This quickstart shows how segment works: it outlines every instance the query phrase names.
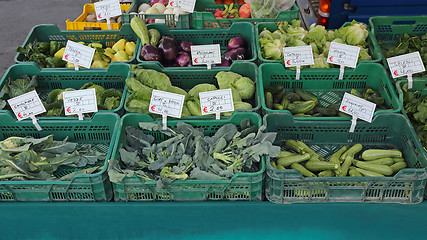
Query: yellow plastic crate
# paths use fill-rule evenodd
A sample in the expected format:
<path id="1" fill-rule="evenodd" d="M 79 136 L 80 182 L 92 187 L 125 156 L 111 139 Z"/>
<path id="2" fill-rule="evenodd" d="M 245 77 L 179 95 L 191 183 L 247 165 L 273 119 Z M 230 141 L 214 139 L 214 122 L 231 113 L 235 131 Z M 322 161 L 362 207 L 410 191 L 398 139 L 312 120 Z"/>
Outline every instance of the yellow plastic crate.
<path id="1" fill-rule="evenodd" d="M 70 21 L 70 19 L 66 19 L 66 26 L 68 31 L 77 30 L 84 30 L 85 27 L 97 27 L 102 29 L 100 30 L 108 30 L 108 26 L 107 23 L 100 23 L 86 22 L 85 20 L 87 16 L 90 12 L 95 12 L 94 4 L 85 4 L 83 9 L 83 13 L 74 21 Z M 120 29 L 122 24 L 120 23 L 111 23 L 111 30 L 118 30 Z M 122 12 L 123 10 L 127 11 L 131 6 L 132 5 L 126 4 L 120 4 Z"/>

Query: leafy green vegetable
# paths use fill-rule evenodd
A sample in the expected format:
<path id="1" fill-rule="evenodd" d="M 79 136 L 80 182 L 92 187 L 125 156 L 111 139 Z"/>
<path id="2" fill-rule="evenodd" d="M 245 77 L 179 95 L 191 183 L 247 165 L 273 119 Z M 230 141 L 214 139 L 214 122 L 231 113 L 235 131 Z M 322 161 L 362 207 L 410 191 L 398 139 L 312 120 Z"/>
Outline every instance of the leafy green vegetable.
<path id="1" fill-rule="evenodd" d="M 31 77 L 27 76 L 23 76 L 14 80 L 13 80 L 9 78 L 6 80 L 6 83 L 3 89 L 4 93 L 8 95 L 9 98 L 13 98 L 20 95 L 27 93 L 34 90 L 37 86 L 37 83 L 36 76 Z"/>
<path id="2" fill-rule="evenodd" d="M 271 156 L 277 156 L 280 150 L 279 146 L 273 146 L 272 142 L 276 139 L 276 133 L 264 133 L 265 126 L 258 128 L 250 123 L 249 119 L 244 119 L 240 125 L 240 132 L 235 124 L 227 124 L 218 129 L 214 135 L 210 137 L 203 134 L 204 130 L 196 128 L 182 121 L 178 122 L 176 128 L 163 130 L 160 124 L 143 122 L 139 124 L 140 129 L 130 126 L 126 126 L 126 143 L 119 149 L 120 163 L 115 160 L 110 161 L 109 171 L 110 181 L 120 183 L 125 177 L 129 177 L 135 174 L 145 181 L 157 180 L 159 188 L 174 180 L 184 180 L 188 179 L 211 180 L 228 179 L 240 172 L 256 172 L 262 155 L 267 154 Z M 160 142 L 155 140 L 154 136 L 159 136 L 157 132 L 164 134 L 170 138 Z M 153 136 L 144 133 L 147 132 L 155 132 Z"/>

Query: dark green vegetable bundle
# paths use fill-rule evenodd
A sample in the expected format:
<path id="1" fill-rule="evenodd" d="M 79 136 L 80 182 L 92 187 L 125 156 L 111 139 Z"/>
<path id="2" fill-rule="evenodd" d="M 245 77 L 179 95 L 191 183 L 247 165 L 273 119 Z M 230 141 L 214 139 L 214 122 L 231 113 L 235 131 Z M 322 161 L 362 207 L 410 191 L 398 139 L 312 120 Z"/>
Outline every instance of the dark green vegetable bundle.
<path id="1" fill-rule="evenodd" d="M 259 127 L 251 125 L 249 119 L 244 119 L 239 126 L 232 124 L 223 125 L 212 137 L 203 135 L 204 130 L 200 128 L 195 128 L 188 124 L 180 121 L 174 129 L 163 130 L 160 124 L 148 122 L 139 122 L 140 129 L 130 126 L 125 127 L 126 141 L 123 147 L 119 149 L 121 161 L 111 160 L 109 166 L 109 172 L 110 180 L 117 183 L 121 182 L 123 178 L 134 174 L 146 181 L 158 180 L 158 186 L 162 186 L 162 183 L 177 180 L 195 179 L 202 180 L 214 180 L 229 179 L 235 174 L 241 172 L 259 172 L 258 164 L 261 160 L 262 155 L 267 154 L 274 157 L 279 153 L 280 147 L 272 145 L 277 133 L 264 133 L 265 126 Z M 144 131 L 157 132 L 163 133 L 168 139 L 158 143 L 153 136 L 144 133 Z"/>
<path id="2" fill-rule="evenodd" d="M 75 174 L 93 173 L 103 167 L 99 166 L 100 162 L 105 160 L 106 155 L 100 152 L 88 145 L 80 145 L 76 143 L 68 142 L 67 138 L 61 141 L 53 140 L 53 134 L 42 138 L 24 137 L 10 137 L 0 142 L 0 180 L 61 180 L 70 181 Z M 72 167 L 78 170 L 64 176 L 57 174 L 63 167 L 67 167 L 68 171 Z"/>
<path id="3" fill-rule="evenodd" d="M 352 146 L 343 146 L 330 157 L 328 161 L 315 152 L 304 143 L 300 141 L 286 140 L 285 145 L 289 151 L 281 151 L 276 159 L 271 160 L 270 164 L 277 169 L 283 169 L 290 168 L 298 170 L 304 177 L 331 177 L 360 176 L 380 177 L 391 176 L 407 166 L 405 161 L 402 157 L 402 152 L 396 149 L 390 149 L 386 150 L 378 149 L 368 149 L 361 152 L 363 147 L 360 143 Z M 301 164 L 305 162 L 304 166 Z"/>
<path id="4" fill-rule="evenodd" d="M 0 110 L 7 109 L 11 110 L 10 109 L 6 101 L 7 100 L 34 90 L 37 86 L 37 77 L 35 76 L 30 77 L 28 76 L 21 76 L 21 77 L 14 80 L 10 79 L 11 78 L 6 79 L 5 84 L 2 90 L 4 92 L 4 96 L 0 96 Z"/>
<path id="5" fill-rule="evenodd" d="M 420 97 L 423 95 L 418 91 L 408 91 L 408 84 L 404 84 L 402 87 L 403 95 L 403 106 L 409 119 L 410 120 L 421 143 L 426 149 L 427 145 L 427 130 L 426 126 L 427 122 L 427 96 Z"/>
<path id="6" fill-rule="evenodd" d="M 339 111 L 340 103 L 330 104 L 326 106 L 321 106 L 321 104 L 316 96 L 300 88 L 296 88 L 291 92 L 286 92 L 286 90 L 283 86 L 279 85 L 267 88 L 266 88 L 264 92 L 266 107 L 275 110 L 288 110 L 296 117 L 332 117 L 336 116 L 341 117 L 349 117 L 348 115 Z M 351 90 L 350 94 L 354 95 L 377 104 L 377 110 L 386 110 L 384 98 L 381 97 L 379 93 L 370 88 L 367 88 L 361 93 L 354 89 Z"/>
<path id="7" fill-rule="evenodd" d="M 65 47 L 63 43 L 56 41 L 51 41 L 49 42 L 39 42 L 29 43 L 25 48 L 20 46 L 16 49 L 18 53 L 24 54 L 26 61 L 32 61 L 37 63 L 43 68 L 56 68 L 65 67 L 66 63 L 62 58 L 54 55 L 60 50 Z"/>
<path id="8" fill-rule="evenodd" d="M 405 33 L 400 36 L 398 41 L 397 44 L 385 50 L 385 54 L 386 58 L 388 58 L 396 56 L 410 53 L 419 51 L 424 65 L 427 65 L 427 33 L 421 36 L 415 35 L 410 35 Z M 423 77 L 427 76 L 426 72 L 422 73 L 418 73 L 413 76 L 419 77 Z"/>

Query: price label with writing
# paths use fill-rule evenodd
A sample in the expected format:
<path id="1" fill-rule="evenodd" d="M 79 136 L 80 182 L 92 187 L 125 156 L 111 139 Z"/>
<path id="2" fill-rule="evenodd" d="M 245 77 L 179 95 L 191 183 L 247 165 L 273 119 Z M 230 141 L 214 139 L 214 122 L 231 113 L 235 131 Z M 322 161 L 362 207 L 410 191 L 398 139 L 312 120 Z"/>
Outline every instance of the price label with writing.
<path id="1" fill-rule="evenodd" d="M 340 111 L 350 115 L 355 116 L 360 119 L 368 122 L 372 122 L 372 118 L 375 111 L 376 105 L 376 104 L 353 95 L 348 93 L 345 93 L 342 100 L 340 107 Z"/>
<path id="2" fill-rule="evenodd" d="M 423 72 L 425 71 L 425 67 L 423 63 L 420 55 L 418 51 L 411 53 L 402 55 L 390 58 L 387 58 L 387 62 L 389 66 L 393 78 L 396 78 L 412 74 Z"/>
<path id="3" fill-rule="evenodd" d="M 97 20 L 100 20 L 108 18 L 117 16 L 122 15 L 120 4 L 118 0 L 105 0 L 98 2 L 94 3 L 94 7 L 95 9 Z"/>
<path id="4" fill-rule="evenodd" d="M 327 60 L 328 63 L 355 68 L 357 64 L 360 48 L 356 46 L 352 46 L 344 44 L 337 43 L 335 42 L 331 42 L 331 43 Z"/>
<path id="5" fill-rule="evenodd" d="M 313 65 L 314 63 L 314 59 L 313 57 L 312 46 L 310 45 L 306 46 L 288 47 L 283 47 L 284 59 L 286 67 L 302 66 L 307 65 Z"/>
<path id="6" fill-rule="evenodd" d="M 8 100 L 8 102 L 11 108 L 19 121 L 23 120 L 27 118 L 32 118 L 38 114 L 46 112 L 46 110 L 44 106 L 41 101 L 39 96 L 35 90 L 32 91 L 21 95 L 20 95 L 14 98 Z"/>
<path id="7" fill-rule="evenodd" d="M 202 115 L 213 114 L 219 113 L 222 112 L 229 112 L 234 111 L 234 107 L 231 89 L 221 89 L 223 90 L 219 90 L 204 92 L 200 92 L 199 95 Z"/>
<path id="8" fill-rule="evenodd" d="M 193 65 L 200 65 L 217 64 L 221 63 L 221 58 L 220 45 L 218 44 L 214 44 L 210 45 L 197 45 L 191 46 L 191 50 L 192 62 Z"/>
<path id="9" fill-rule="evenodd" d="M 68 39 L 67 43 L 62 60 L 70 62 L 76 65 L 82 66 L 86 68 L 90 68 L 95 51 L 95 49 L 69 40 Z"/>
<path id="10" fill-rule="evenodd" d="M 169 5 L 174 8 L 175 8 L 192 13 L 194 10 L 196 0 L 169 0 Z"/>
<path id="11" fill-rule="evenodd" d="M 180 118 L 181 116 L 183 106 L 185 97 L 184 95 L 167 92 L 158 90 L 153 90 L 152 93 L 149 108 L 149 112 L 158 114 L 163 115 L 172 116 L 170 117 Z"/>
<path id="12" fill-rule="evenodd" d="M 63 100 L 65 112 L 65 115 L 75 115 L 75 114 L 79 115 L 85 113 L 97 112 L 98 110 L 97 106 L 96 91 L 93 87 L 89 89 L 63 92 Z"/>

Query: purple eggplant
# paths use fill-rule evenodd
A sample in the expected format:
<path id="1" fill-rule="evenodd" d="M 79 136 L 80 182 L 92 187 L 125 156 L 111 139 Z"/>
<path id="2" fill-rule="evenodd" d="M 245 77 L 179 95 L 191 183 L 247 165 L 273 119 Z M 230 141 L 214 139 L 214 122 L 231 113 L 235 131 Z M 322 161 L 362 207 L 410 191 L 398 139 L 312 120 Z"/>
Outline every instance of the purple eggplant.
<path id="1" fill-rule="evenodd" d="M 181 67 L 185 67 L 188 63 L 189 62 L 191 61 L 191 56 L 187 52 L 183 52 L 181 53 L 176 57 L 175 62 L 176 63 Z"/>
<path id="2" fill-rule="evenodd" d="M 185 40 L 183 41 L 179 44 L 179 50 L 182 51 L 190 53 L 191 51 L 191 46 L 194 45 L 191 41 Z"/>
<path id="3" fill-rule="evenodd" d="M 150 44 L 145 44 L 147 45 L 144 45 L 141 51 L 141 57 L 146 61 L 159 61 L 159 63 L 162 59 L 159 49 L 154 46 Z"/>
<path id="4" fill-rule="evenodd" d="M 232 62 L 236 60 L 242 60 L 246 59 L 246 50 L 243 48 L 236 48 L 238 49 L 233 49 L 225 54 L 224 59 L 230 62 Z"/>
<path id="5" fill-rule="evenodd" d="M 227 50 L 229 51 L 233 49 L 241 48 L 245 48 L 247 47 L 247 43 L 245 39 L 241 37 L 235 37 L 231 39 L 230 39 L 227 46 Z"/>
<path id="6" fill-rule="evenodd" d="M 173 62 L 177 56 L 178 54 L 178 46 L 176 42 L 172 37 L 168 36 L 164 36 L 160 39 L 158 47 L 162 55 L 164 60 L 169 62 Z"/>
<path id="7" fill-rule="evenodd" d="M 216 64 L 213 66 L 221 67 L 219 66 L 223 67 L 227 67 L 231 65 L 230 61 L 225 59 L 225 57 L 222 57 L 221 59 L 221 63 L 220 64 Z"/>

